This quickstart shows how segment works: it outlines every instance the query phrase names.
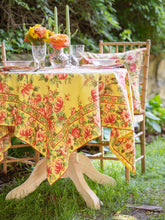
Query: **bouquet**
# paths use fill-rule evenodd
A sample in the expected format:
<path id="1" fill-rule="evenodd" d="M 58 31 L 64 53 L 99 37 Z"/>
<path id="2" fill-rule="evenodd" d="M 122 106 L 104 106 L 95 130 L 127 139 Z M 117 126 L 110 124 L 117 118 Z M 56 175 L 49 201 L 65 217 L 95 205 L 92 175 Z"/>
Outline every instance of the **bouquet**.
<path id="1" fill-rule="evenodd" d="M 28 43 L 30 42 L 31 43 L 35 45 L 41 45 L 45 43 L 43 42 L 48 42 L 49 40 L 49 38 L 52 34 L 53 36 L 53 33 L 44 27 L 40 26 L 42 25 L 37 24 L 34 26 L 29 28 L 28 32 L 25 34 L 25 38 L 24 41 Z"/>
<path id="2" fill-rule="evenodd" d="M 65 34 L 54 34 L 50 36 L 49 39 L 49 44 L 51 44 L 53 48 L 59 49 L 69 46 L 70 41 L 69 37 Z"/>

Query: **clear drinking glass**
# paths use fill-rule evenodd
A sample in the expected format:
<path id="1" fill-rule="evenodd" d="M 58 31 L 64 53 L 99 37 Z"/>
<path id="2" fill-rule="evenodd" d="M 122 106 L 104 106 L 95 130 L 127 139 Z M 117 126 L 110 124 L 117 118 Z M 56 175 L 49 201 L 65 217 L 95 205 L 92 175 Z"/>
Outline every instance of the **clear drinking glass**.
<path id="1" fill-rule="evenodd" d="M 76 65 L 77 66 L 81 65 L 80 64 L 80 60 L 82 59 L 84 52 L 84 50 L 85 46 L 83 45 L 70 45 L 70 55 L 77 60 Z"/>
<path id="2" fill-rule="evenodd" d="M 40 68 L 44 67 L 45 63 L 46 51 L 46 44 L 42 44 L 44 45 L 32 45 L 32 52 L 33 58 L 35 62 L 36 63 L 38 68 Z"/>

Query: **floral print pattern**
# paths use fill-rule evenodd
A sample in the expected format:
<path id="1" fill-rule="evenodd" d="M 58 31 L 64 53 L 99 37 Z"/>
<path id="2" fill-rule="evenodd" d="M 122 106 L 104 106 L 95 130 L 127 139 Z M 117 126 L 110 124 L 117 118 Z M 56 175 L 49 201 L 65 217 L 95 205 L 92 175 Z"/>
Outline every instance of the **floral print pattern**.
<path id="1" fill-rule="evenodd" d="M 8 126 L 16 127 L 13 135 L 29 144 L 46 158 L 47 162 L 47 177 L 50 184 L 52 184 L 62 176 L 68 167 L 68 161 L 72 152 L 76 150 L 88 142 L 100 136 L 101 132 L 101 126 L 110 127 L 111 131 L 110 148 L 131 171 L 135 173 L 134 160 L 134 146 L 132 110 L 131 93 L 129 78 L 126 70 L 122 69 L 109 69 L 106 74 L 98 73 L 75 74 L 67 73 L 55 74 L 15 73 L 0 73 L 0 126 L 0 161 L 3 161 L 3 154 L 10 146 L 10 138 L 8 134 Z"/>
<path id="2" fill-rule="evenodd" d="M 96 58 L 103 59 L 119 59 L 119 64 L 124 64 L 128 71 L 130 79 L 131 87 L 133 95 L 133 99 L 134 113 L 141 113 L 140 97 L 139 88 L 139 81 L 140 67 L 142 63 L 143 57 L 143 49 L 135 49 L 122 53 L 109 53 L 99 54 L 95 53 L 85 52 L 82 62 L 82 63 L 86 64 L 90 63 L 90 59 L 93 58 L 98 59 Z"/>

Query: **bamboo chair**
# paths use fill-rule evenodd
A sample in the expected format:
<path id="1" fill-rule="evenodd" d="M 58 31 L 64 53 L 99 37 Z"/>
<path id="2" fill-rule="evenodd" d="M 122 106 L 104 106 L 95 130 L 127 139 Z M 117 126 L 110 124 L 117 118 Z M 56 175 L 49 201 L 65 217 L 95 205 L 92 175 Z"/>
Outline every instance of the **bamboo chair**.
<path id="1" fill-rule="evenodd" d="M 6 57 L 6 53 L 5 44 L 3 41 L 0 45 L 1 52 L 2 56 L 2 66 L 5 66 Z"/>
<path id="2" fill-rule="evenodd" d="M 148 72 L 149 66 L 150 46 L 151 43 L 149 39 L 145 42 L 103 42 L 101 39 L 99 42 L 99 53 L 103 53 L 104 46 L 107 46 L 109 49 L 109 53 L 113 52 L 114 53 L 123 52 L 139 48 L 144 48 L 143 63 L 141 67 L 140 74 L 140 84 L 139 82 L 140 99 L 142 112 L 143 113 L 134 115 L 134 122 L 135 124 L 139 123 L 139 129 L 138 134 L 136 131 L 135 138 L 139 136 L 140 140 L 134 143 L 140 145 L 141 150 L 141 154 L 140 157 L 136 158 L 135 163 L 141 160 L 141 169 L 143 174 L 145 171 L 145 110 L 146 92 L 147 88 Z M 104 146 L 108 146 L 109 141 L 105 141 L 102 134 L 100 138 L 99 139 L 99 143 L 88 143 L 85 145 L 90 146 L 95 146 L 99 147 L 99 153 L 96 154 L 88 157 L 91 159 L 99 159 L 101 163 L 101 167 L 103 170 L 104 164 L 104 160 L 118 160 L 118 158 L 116 157 L 109 157 L 105 156 L 104 150 Z M 130 174 L 129 170 L 126 166 L 125 169 L 125 177 L 127 182 L 131 181 L 130 180 Z"/>
<path id="3" fill-rule="evenodd" d="M 4 160 L 1 162 L 0 163 L 3 163 L 3 172 L 7 174 L 7 164 L 10 163 L 21 162 L 23 163 L 32 165 L 37 163 L 38 162 L 40 158 L 40 154 L 39 152 L 35 150 L 35 152 L 34 156 L 28 157 L 19 158 L 11 157 L 12 156 L 8 155 L 8 151 L 7 150 L 4 154 Z M 5 66 L 6 57 L 6 53 L 5 44 L 3 41 L 0 45 L 1 52 L 2 56 L 2 66 Z M 15 145 L 11 145 L 11 149 L 18 148 L 26 148 L 31 146 L 27 144 L 17 144 Z M 13 135 L 14 129 L 11 127 L 7 128 L 9 129 L 9 134 L 11 138 Z"/>

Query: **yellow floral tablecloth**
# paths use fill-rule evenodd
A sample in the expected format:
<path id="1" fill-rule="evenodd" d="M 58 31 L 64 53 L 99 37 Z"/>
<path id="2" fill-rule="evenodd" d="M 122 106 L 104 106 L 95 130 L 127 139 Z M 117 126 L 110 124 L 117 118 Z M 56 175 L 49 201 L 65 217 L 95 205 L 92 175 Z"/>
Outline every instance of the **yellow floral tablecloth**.
<path id="1" fill-rule="evenodd" d="M 123 163 L 135 174 L 134 132 L 132 108 L 132 96 L 127 71 L 121 68 L 111 69 L 66 69 L 48 70 L 41 72 L 34 73 L 12 72 L 1 72 L 0 77 L 0 161 L 3 162 L 3 153 L 10 147 L 8 131 L 8 126 L 15 126 L 14 135 L 29 144 L 43 155 L 47 160 L 47 177 L 50 184 L 52 184 L 62 176 L 67 169 L 69 156 L 76 150 L 88 142 L 100 136 L 101 126 L 107 127 L 111 127 L 111 138 L 109 144 L 110 148 Z"/>

